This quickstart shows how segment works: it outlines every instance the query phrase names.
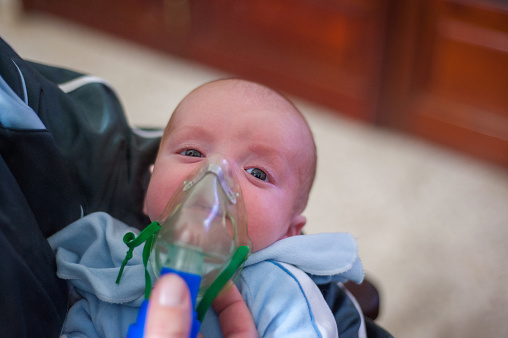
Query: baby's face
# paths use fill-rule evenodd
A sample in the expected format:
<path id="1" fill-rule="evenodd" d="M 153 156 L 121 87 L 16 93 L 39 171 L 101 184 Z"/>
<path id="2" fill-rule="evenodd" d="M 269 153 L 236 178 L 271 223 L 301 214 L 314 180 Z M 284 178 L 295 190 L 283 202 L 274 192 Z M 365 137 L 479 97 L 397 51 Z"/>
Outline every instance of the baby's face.
<path id="1" fill-rule="evenodd" d="M 246 210 L 249 236 L 253 242 L 253 250 L 257 251 L 282 238 L 298 234 L 305 223 L 305 218 L 296 212 L 295 207 L 300 181 L 302 156 L 300 152 L 308 150 L 301 132 L 306 127 L 290 105 L 276 97 L 259 98 L 235 87 L 222 84 L 203 88 L 191 94 L 179 107 L 173 118 L 173 127 L 162 145 L 155 163 L 145 202 L 145 211 L 152 220 L 158 217 L 163 211 L 170 197 L 187 176 L 208 156 L 219 154 L 228 160 L 236 174 L 242 190 Z"/>

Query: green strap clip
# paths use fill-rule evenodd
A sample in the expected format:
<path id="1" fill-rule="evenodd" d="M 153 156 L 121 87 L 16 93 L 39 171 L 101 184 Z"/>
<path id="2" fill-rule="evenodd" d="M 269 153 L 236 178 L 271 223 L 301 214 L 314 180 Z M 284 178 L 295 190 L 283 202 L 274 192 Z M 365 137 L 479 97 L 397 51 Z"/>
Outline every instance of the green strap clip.
<path id="1" fill-rule="evenodd" d="M 133 250 L 137 247 L 143 243 L 145 243 L 142 254 L 145 271 L 145 298 L 148 299 L 150 295 L 152 286 L 151 278 L 147 268 L 148 261 L 155 236 L 161 227 L 158 222 L 154 221 L 148 226 L 136 237 L 134 233 L 130 232 L 124 235 L 123 240 L 124 242 L 129 248 L 123 261 L 118 275 L 116 281 L 117 285 L 119 283 L 125 267 L 128 262 L 133 256 Z"/>
<path id="2" fill-rule="evenodd" d="M 136 237 L 134 233 L 130 232 L 123 237 L 123 241 L 129 248 L 123 261 L 118 275 L 116 281 L 118 285 L 125 267 L 130 259 L 133 257 L 133 249 L 145 242 L 143 250 L 143 262 L 145 270 L 145 298 L 148 299 L 150 295 L 152 287 L 151 278 L 147 268 L 148 261 L 155 236 L 161 227 L 159 223 L 154 221 L 147 227 Z M 233 278 L 236 272 L 242 267 L 248 257 L 249 251 L 248 246 L 239 246 L 228 265 L 211 285 L 205 293 L 201 301 L 197 306 L 196 310 L 198 315 L 198 319 L 201 323 L 206 313 L 212 302 L 229 280 Z"/>

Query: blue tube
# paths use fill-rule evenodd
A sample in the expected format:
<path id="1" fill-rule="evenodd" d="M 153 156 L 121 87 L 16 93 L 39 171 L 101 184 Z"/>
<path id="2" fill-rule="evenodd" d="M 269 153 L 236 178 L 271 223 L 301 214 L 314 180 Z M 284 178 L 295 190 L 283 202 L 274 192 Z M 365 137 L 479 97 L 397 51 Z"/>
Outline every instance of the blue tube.
<path id="1" fill-rule="evenodd" d="M 197 312 L 195 311 L 197 295 L 199 290 L 199 286 L 201 281 L 201 276 L 196 274 L 188 273 L 171 269 L 172 268 L 162 267 L 160 275 L 169 273 L 173 273 L 177 274 L 185 280 L 189 288 L 191 296 L 193 312 L 193 317 L 190 335 L 189 338 L 196 338 L 199 332 L 201 323 L 197 318 Z M 144 300 L 139 310 L 136 322 L 130 325 L 127 334 L 127 338 L 142 338 L 144 334 L 144 328 L 149 300 Z"/>

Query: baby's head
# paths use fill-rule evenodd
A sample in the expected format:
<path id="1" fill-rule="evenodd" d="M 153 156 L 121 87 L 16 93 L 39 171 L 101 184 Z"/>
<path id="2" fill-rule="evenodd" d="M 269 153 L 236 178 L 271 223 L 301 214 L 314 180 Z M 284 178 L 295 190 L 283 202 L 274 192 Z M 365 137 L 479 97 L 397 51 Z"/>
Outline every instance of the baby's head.
<path id="1" fill-rule="evenodd" d="M 316 171 L 316 151 L 313 137 L 305 119 L 295 106 L 279 94 L 264 86 L 243 80 L 229 79 L 211 82 L 197 88 L 184 98 L 173 114 L 164 132 L 145 200 L 145 211 L 152 221 L 162 213 L 170 197 L 184 180 L 206 157 L 219 154 L 231 164 L 241 186 L 246 210 L 249 236 L 253 242 L 253 250 L 257 251 L 282 238 L 299 234 L 307 219 L 301 214 L 305 208 Z"/>

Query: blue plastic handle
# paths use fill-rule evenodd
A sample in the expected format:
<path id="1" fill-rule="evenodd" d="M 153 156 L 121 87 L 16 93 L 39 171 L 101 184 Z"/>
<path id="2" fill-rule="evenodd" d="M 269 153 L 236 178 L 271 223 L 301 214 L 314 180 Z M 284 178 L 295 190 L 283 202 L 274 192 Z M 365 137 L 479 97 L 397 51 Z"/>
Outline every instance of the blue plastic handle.
<path id="1" fill-rule="evenodd" d="M 199 332 L 201 323 L 197 318 L 197 313 L 195 310 L 196 301 L 200 283 L 201 281 L 201 276 L 199 275 L 188 273 L 171 269 L 172 268 L 163 267 L 160 274 L 161 276 L 168 273 L 173 273 L 177 274 L 185 280 L 189 288 L 191 296 L 193 312 L 193 318 L 191 330 L 189 338 L 196 338 Z M 144 329 L 149 300 L 144 300 L 138 312 L 136 322 L 130 325 L 127 334 L 127 338 L 142 338 L 144 334 Z"/>

